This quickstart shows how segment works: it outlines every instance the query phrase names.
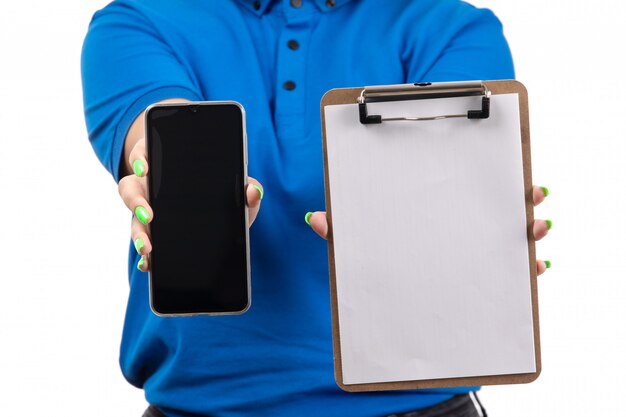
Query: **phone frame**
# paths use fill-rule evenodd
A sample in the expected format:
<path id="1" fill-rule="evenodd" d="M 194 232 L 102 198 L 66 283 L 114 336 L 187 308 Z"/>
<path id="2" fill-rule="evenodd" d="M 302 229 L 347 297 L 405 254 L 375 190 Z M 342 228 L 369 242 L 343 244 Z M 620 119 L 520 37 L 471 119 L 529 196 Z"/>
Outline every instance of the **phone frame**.
<path id="1" fill-rule="evenodd" d="M 147 107 L 144 112 L 144 121 L 146 148 L 146 157 L 148 160 L 149 142 L 149 131 L 148 127 L 149 119 L 149 112 L 155 108 L 202 106 L 227 105 L 234 105 L 240 108 L 242 124 L 243 156 L 244 200 L 245 210 L 244 210 L 246 253 L 247 295 L 247 305 L 241 310 L 229 312 L 205 312 L 183 313 L 162 313 L 157 311 L 153 306 L 152 285 L 152 270 L 148 270 L 149 276 L 149 302 L 150 308 L 154 314 L 160 317 L 184 317 L 204 315 L 214 316 L 233 315 L 241 315 L 248 311 L 251 305 L 251 279 L 250 256 L 249 219 L 249 212 L 247 204 L 248 169 L 246 115 L 244 107 L 239 102 L 228 100 L 224 101 L 188 101 L 161 103 L 155 103 Z M 150 205 L 150 183 L 146 175 L 147 193 L 147 200 Z M 150 223 L 147 223 L 148 229 L 150 231 Z M 149 254 L 149 259 L 151 262 L 151 254 Z"/>

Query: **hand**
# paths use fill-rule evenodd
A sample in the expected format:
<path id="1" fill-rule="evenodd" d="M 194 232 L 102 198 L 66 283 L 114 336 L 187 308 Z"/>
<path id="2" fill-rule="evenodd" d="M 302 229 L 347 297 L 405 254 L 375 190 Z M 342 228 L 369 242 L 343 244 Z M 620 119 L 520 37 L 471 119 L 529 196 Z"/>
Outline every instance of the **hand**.
<path id="1" fill-rule="evenodd" d="M 149 168 L 146 155 L 145 138 L 140 138 L 134 145 L 129 154 L 128 162 L 134 173 L 125 176 L 120 180 L 118 190 L 125 204 L 134 214 L 131 229 L 131 235 L 136 249 L 142 256 L 137 266 L 142 271 L 148 271 L 150 267 L 147 255 L 151 252 L 152 248 L 147 224 L 151 222 L 154 217 L 154 213 L 147 200 L 147 176 Z M 253 223 L 259 211 L 263 192 L 261 184 L 254 178 L 248 176 L 248 185 L 246 191 L 246 202 L 249 212 L 249 227 Z"/>
<path id="2" fill-rule="evenodd" d="M 309 213 L 305 216 L 305 220 L 318 235 L 324 239 L 327 239 L 328 229 L 328 225 L 325 211 L 319 211 L 317 212 Z M 547 235 L 553 223 L 549 220 L 535 220 L 533 226 L 533 233 L 536 241 L 540 240 Z M 533 186 L 533 201 L 535 206 L 536 206 L 543 202 L 548 193 L 547 188 L 543 187 Z M 537 260 L 537 274 L 541 275 L 546 269 L 550 267 L 550 261 Z"/>

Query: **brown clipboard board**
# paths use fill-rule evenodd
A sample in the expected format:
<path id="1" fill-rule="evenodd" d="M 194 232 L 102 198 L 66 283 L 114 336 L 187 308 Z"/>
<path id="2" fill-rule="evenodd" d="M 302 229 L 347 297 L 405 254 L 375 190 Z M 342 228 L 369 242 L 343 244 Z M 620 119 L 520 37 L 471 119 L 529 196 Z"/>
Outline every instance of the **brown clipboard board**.
<path id="1" fill-rule="evenodd" d="M 328 246 L 334 363 L 335 380 L 340 388 L 349 392 L 418 389 L 448 387 L 528 383 L 537 379 L 541 371 L 540 337 L 539 326 L 535 242 L 532 230 L 534 218 L 532 190 L 531 157 L 529 125 L 528 98 L 527 90 L 523 84 L 514 80 L 502 80 L 498 81 L 480 81 L 456 83 L 421 83 L 402 85 L 333 89 L 327 92 L 321 100 L 321 109 L 325 186 L 325 197 L 328 226 Z M 464 95 L 483 95 L 483 112 L 489 113 L 489 95 L 517 93 L 519 98 L 520 122 L 521 135 L 528 249 L 529 260 L 535 359 L 536 371 L 532 373 L 417 380 L 367 383 L 346 385 L 343 381 L 338 309 L 333 230 L 332 202 L 330 196 L 330 190 L 326 131 L 325 106 L 359 103 L 361 122 L 366 124 L 368 116 L 373 124 L 379 116 L 367 115 L 367 99 L 365 95 L 369 90 L 376 101 L 376 97 L 397 93 L 394 100 L 409 100 L 423 98 L 418 95 L 426 91 L 424 98 L 453 97 Z M 485 118 L 476 110 L 473 118 Z M 474 92 L 469 92 L 474 86 Z"/>

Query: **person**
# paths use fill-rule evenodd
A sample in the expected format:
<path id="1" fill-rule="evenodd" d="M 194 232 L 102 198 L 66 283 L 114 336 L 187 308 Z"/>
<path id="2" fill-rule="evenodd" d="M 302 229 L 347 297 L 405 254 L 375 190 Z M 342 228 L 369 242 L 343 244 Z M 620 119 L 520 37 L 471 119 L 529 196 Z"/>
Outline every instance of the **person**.
<path id="1" fill-rule="evenodd" d="M 143 389 L 150 406 L 145 415 L 178 417 L 266 415 L 271 416 L 382 416 L 407 414 L 413 416 L 472 416 L 480 414 L 469 395 L 479 387 L 359 393 L 346 393 L 334 382 L 327 252 L 326 242 L 309 229 L 325 238 L 324 192 L 319 105 L 322 95 L 331 88 L 414 82 L 514 78 L 513 62 L 500 23 L 493 13 L 456 0 L 385 1 L 367 0 L 233 0 L 213 1 L 117 0 L 94 14 L 82 50 L 84 102 L 89 138 L 97 156 L 119 184 L 120 196 L 133 214 L 129 252 L 130 291 L 121 345 L 120 366 L 127 381 Z M 150 174 L 145 152 L 143 109 L 157 101 L 236 100 L 246 108 L 250 181 L 247 191 L 251 228 L 252 308 L 242 316 L 161 318 L 150 312 L 147 275 L 151 242 L 146 224 L 155 216 L 146 198 L 146 176 Z M 538 219 L 533 227 L 537 240 L 547 234 L 548 223 Z M 548 194 L 536 186 L 533 191 L 536 204 Z M 190 262 L 202 262 L 202 255 L 189 249 Z M 541 260 L 537 266 L 539 274 L 547 267 Z"/>

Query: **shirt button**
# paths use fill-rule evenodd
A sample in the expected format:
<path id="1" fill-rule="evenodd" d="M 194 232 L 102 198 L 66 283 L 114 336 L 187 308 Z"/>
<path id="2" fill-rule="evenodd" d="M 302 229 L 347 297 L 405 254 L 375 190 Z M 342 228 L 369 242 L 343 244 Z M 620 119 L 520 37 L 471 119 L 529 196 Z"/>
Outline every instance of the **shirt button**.
<path id="1" fill-rule="evenodd" d="M 295 89 L 296 88 L 296 84 L 292 81 L 286 81 L 283 85 L 284 89 L 290 91 Z"/>
<path id="2" fill-rule="evenodd" d="M 259 10 L 261 6 L 260 1 L 255 1 L 253 4 L 253 6 L 255 10 Z"/>
<path id="3" fill-rule="evenodd" d="M 331 8 L 335 6 L 335 0 L 327 0 L 326 3 L 327 7 Z"/>
<path id="4" fill-rule="evenodd" d="M 290 3 L 292 7 L 297 8 L 301 7 L 302 5 L 302 0 L 291 0 Z"/>
<path id="5" fill-rule="evenodd" d="M 293 39 L 288 41 L 287 46 L 292 50 L 296 50 L 299 48 L 299 44 L 295 39 L 294 41 Z"/>

